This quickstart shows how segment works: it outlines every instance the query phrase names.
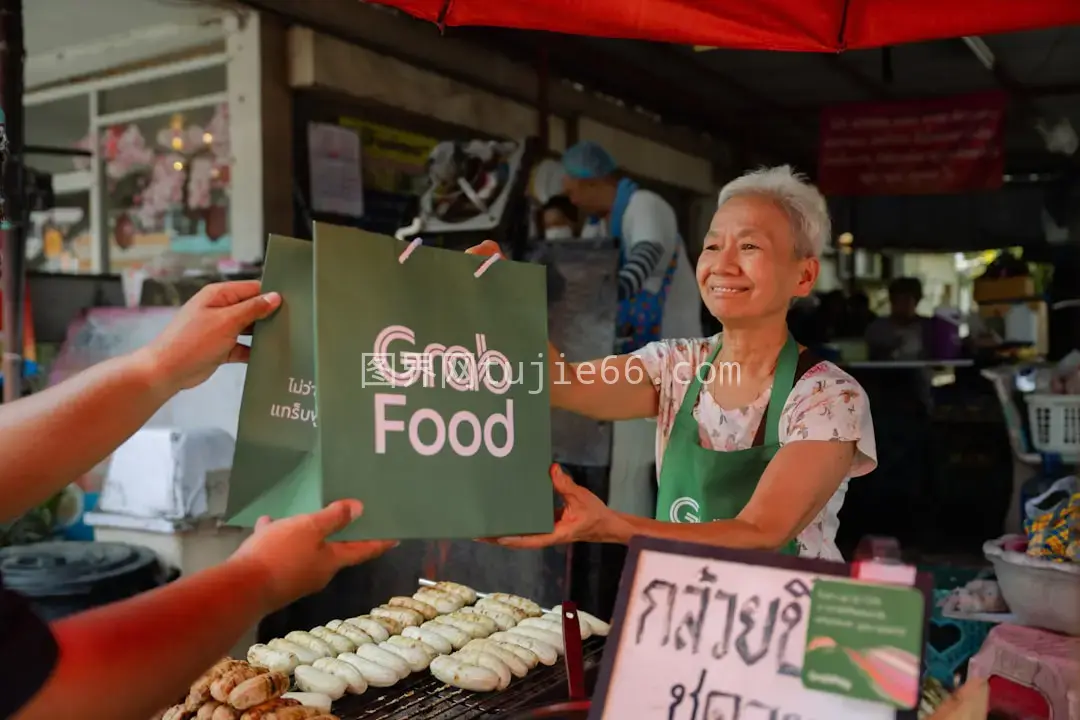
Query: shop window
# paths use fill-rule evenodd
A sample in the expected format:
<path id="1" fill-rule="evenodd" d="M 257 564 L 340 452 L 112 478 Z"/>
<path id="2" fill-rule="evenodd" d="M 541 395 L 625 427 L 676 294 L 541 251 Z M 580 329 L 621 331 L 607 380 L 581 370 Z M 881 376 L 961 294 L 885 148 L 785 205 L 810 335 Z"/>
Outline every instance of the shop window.
<path id="1" fill-rule="evenodd" d="M 32 215 L 28 238 L 28 260 L 32 268 L 56 272 L 118 272 L 145 264 L 164 253 L 180 255 L 184 266 L 207 264 L 232 255 L 229 228 L 229 145 L 226 97 L 227 73 L 224 63 L 170 75 L 168 65 L 153 70 L 159 77 L 97 89 L 94 82 L 43 91 L 40 101 L 28 94 L 25 120 L 27 145 L 51 148 L 77 148 L 98 152 L 99 169 L 90 157 L 28 154 L 32 184 L 45 187 L 49 196 L 31 200 Z M 123 76 L 115 76 L 108 83 L 124 83 Z"/>
<path id="2" fill-rule="evenodd" d="M 94 249 L 93 236 L 90 220 L 90 193 L 85 191 L 55 195 L 55 207 L 48 210 L 32 212 L 27 237 L 27 261 L 29 269 L 38 271 L 88 274 L 94 271 Z"/>
<path id="3" fill-rule="evenodd" d="M 76 96 L 36 105 L 27 105 L 24 110 L 25 143 L 30 146 L 57 148 L 72 148 L 88 133 L 91 124 L 89 95 L 81 94 Z M 70 157 L 30 154 L 27 158 L 27 165 L 36 171 L 53 174 L 70 172 L 74 169 Z"/>
<path id="4" fill-rule="evenodd" d="M 28 153 L 26 160 L 32 178 L 28 189 L 30 208 L 50 205 L 47 198 L 39 197 L 44 187 L 52 190 L 51 207 L 43 210 L 32 210 L 27 233 L 27 262 L 30 269 L 52 272 L 92 272 L 94 251 L 93 234 L 90 222 L 90 195 L 91 177 L 88 157 L 73 163 L 71 156 Z M 25 107 L 25 136 L 27 146 L 46 148 L 70 148 L 78 145 L 87 134 L 91 123 L 89 94 L 80 95 Z"/>
<path id="5" fill-rule="evenodd" d="M 103 130 L 101 142 L 105 181 L 104 195 L 110 271 L 117 272 L 142 265 L 165 252 L 199 256 L 203 261 L 229 257 L 231 253 L 229 230 L 229 147 L 227 105 L 222 104 L 163 116 L 156 116 L 110 126 Z"/>
<path id="6" fill-rule="evenodd" d="M 121 113 L 126 113 L 158 105 L 225 92 L 227 88 L 226 68 L 223 64 L 207 68 L 109 89 L 101 92 L 99 98 L 99 113 L 105 116 Z"/>

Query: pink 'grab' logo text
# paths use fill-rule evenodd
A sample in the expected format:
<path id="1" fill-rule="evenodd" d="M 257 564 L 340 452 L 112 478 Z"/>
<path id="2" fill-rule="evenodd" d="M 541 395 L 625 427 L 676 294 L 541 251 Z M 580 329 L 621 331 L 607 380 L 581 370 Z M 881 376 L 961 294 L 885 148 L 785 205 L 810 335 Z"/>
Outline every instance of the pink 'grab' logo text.
<path id="1" fill-rule="evenodd" d="M 447 346 L 435 343 L 427 345 L 421 353 L 411 350 L 400 352 L 402 369 L 396 369 L 391 344 L 403 342 L 415 348 L 416 337 L 412 329 L 401 325 L 392 325 L 383 329 L 375 339 L 372 363 L 376 372 L 393 388 L 409 388 L 422 381 L 422 387 L 435 388 L 436 377 L 435 364 L 440 365 L 442 380 L 448 386 L 459 391 L 476 391 L 482 387 L 496 395 L 505 395 L 513 382 L 510 362 L 504 354 L 488 348 L 484 334 L 476 334 L 476 352 L 462 346 Z M 433 408 L 420 408 L 412 412 L 404 410 L 409 419 L 391 419 L 388 415 L 392 408 L 406 408 L 406 395 L 381 392 L 374 396 L 375 428 L 375 453 L 386 454 L 389 433 L 406 432 L 410 446 L 421 456 L 437 455 L 448 444 L 456 455 L 467 457 L 475 455 L 482 446 L 494 457 L 505 457 L 512 451 L 514 442 L 513 399 L 507 398 L 505 413 L 494 413 L 484 421 L 468 410 L 457 411 L 447 421 Z M 420 437 L 420 427 L 426 420 L 434 427 L 434 438 L 427 442 Z M 501 424 L 506 438 L 501 445 L 496 442 L 494 431 Z M 468 426 L 466 437 L 462 438 L 462 426 Z M 497 373 L 492 373 L 493 367 L 498 367 Z"/>

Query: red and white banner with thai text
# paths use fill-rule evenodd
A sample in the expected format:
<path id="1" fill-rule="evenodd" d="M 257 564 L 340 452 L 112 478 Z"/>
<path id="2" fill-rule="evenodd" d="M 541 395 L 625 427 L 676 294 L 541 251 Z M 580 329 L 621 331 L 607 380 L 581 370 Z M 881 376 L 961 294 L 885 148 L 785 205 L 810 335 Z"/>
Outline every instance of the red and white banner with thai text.
<path id="1" fill-rule="evenodd" d="M 827 195 L 889 195 L 940 194 L 995 189 L 1003 184 L 1004 162 L 1003 133 L 1008 97 L 1000 91 L 939 99 L 836 106 L 823 109 L 821 117 L 818 186 Z"/>

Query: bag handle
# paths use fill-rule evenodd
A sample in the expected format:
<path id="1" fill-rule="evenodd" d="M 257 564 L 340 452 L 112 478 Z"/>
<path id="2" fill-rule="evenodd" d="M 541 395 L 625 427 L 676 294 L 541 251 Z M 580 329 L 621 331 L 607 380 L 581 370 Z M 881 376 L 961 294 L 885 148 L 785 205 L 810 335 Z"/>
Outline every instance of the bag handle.
<path id="1" fill-rule="evenodd" d="M 398 260 L 400 264 L 404 264 L 411 255 L 423 242 L 421 237 L 415 237 L 402 252 L 399 256 Z M 496 254 L 488 257 L 479 267 L 474 273 L 475 278 L 481 277 L 495 262 L 501 258 L 501 254 Z"/>

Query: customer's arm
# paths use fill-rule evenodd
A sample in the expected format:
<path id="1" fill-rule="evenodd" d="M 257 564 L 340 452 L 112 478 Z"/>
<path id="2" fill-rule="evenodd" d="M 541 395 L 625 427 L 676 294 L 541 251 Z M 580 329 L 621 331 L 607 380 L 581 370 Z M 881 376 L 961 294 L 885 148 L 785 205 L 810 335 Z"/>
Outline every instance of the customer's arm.
<path id="1" fill-rule="evenodd" d="M 17 720 L 56 720 L 75 716 L 83 720 L 145 720 L 185 696 L 191 683 L 214 664 L 262 616 L 295 599 L 322 589 L 338 570 L 381 554 L 394 544 L 387 542 L 326 543 L 325 538 L 345 527 L 360 514 L 360 504 L 354 501 L 337 502 L 316 514 L 279 521 L 260 528 L 226 563 L 142 595 L 70 617 L 51 626 L 59 648 L 59 660 L 49 680 L 17 716 Z M 2 663 L 18 662 L 18 657 L 4 657 Z M 0 675 L 0 693 L 4 693 L 4 679 Z"/>
<path id="2" fill-rule="evenodd" d="M 0 405 L 0 494 L 0 521 L 9 519 L 40 503 L 93 467 L 142 426 L 171 395 L 169 388 L 155 372 L 152 365 L 142 354 L 136 353 L 100 363 L 53 387 L 10 404 Z"/>
<path id="3" fill-rule="evenodd" d="M 197 293 L 182 309 L 165 331 L 148 346 L 131 354 L 100 363 L 51 388 L 0 407 L 0 521 L 11 519 L 39 504 L 95 466 L 136 431 L 177 391 L 202 383 L 223 362 L 246 360 L 246 349 L 235 341 L 248 325 L 269 315 L 281 301 L 277 296 L 260 297 L 258 281 L 214 284 Z"/>

